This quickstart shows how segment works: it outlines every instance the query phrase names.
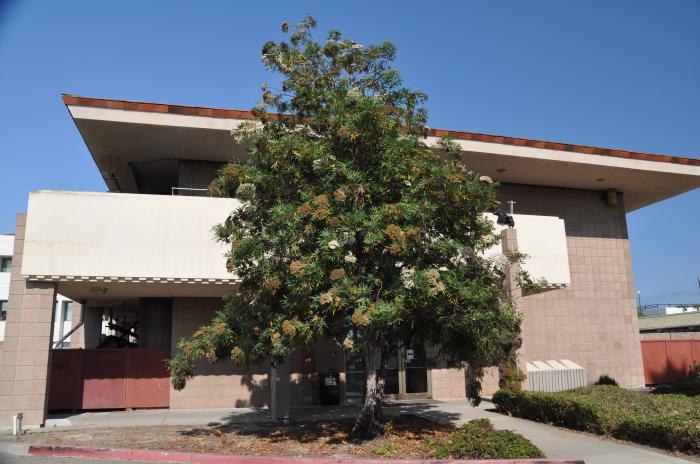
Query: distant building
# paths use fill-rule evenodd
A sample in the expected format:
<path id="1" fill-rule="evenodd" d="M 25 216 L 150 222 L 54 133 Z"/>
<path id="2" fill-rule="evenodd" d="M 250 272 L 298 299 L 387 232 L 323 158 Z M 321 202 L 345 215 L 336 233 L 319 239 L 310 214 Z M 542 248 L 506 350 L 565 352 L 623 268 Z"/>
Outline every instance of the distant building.
<path id="1" fill-rule="evenodd" d="M 700 311 L 687 311 L 689 312 L 645 317 L 639 319 L 640 333 L 669 332 L 700 332 Z"/>
<path id="2" fill-rule="evenodd" d="M 644 317 L 655 316 L 681 314 L 700 311 L 700 303 L 696 304 L 666 304 L 646 305 L 641 308 L 641 312 Z"/>
<path id="3" fill-rule="evenodd" d="M 10 276 L 12 269 L 12 264 L 14 245 L 14 234 L 0 234 L 0 342 L 4 341 L 8 306 L 10 291 Z M 61 340 L 66 333 L 71 329 L 73 321 L 73 301 L 57 293 L 55 304 L 55 308 L 52 340 L 55 344 Z M 61 342 L 61 346 L 66 348 L 70 346 L 70 336 Z"/>

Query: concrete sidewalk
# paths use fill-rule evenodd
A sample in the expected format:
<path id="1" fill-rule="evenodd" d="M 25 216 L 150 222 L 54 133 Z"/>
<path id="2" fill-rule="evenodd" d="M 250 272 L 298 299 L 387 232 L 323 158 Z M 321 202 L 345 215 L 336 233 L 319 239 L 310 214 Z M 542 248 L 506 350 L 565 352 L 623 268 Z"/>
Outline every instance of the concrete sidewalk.
<path id="1" fill-rule="evenodd" d="M 569 459 L 583 459 L 588 464 L 618 464 L 622 463 L 649 464 L 700 462 L 700 459 L 675 457 L 653 448 L 604 439 L 594 435 L 571 431 L 499 414 L 488 410 L 494 406 L 485 400 L 478 408 L 471 407 L 465 400 L 446 401 L 394 402 L 384 409 L 388 416 L 399 413 L 413 413 L 436 421 L 459 424 L 478 418 L 489 418 L 496 428 L 512 430 L 521 434 L 532 441 L 550 458 Z M 46 424 L 47 430 L 56 427 L 102 427 L 180 425 L 187 426 L 220 423 L 257 423 L 270 421 L 267 409 L 238 408 L 233 409 L 185 410 L 150 410 L 91 412 L 61 416 L 51 416 Z M 294 418 L 311 420 L 353 417 L 357 410 L 350 407 L 310 407 L 294 409 L 292 413 Z"/>
<path id="2" fill-rule="evenodd" d="M 681 458 L 675 457 L 654 448 L 602 438 L 596 435 L 572 431 L 488 411 L 494 406 L 485 400 L 478 408 L 471 407 L 465 400 L 458 400 L 425 405 L 400 405 L 401 412 L 412 412 L 437 421 L 449 420 L 460 424 L 476 418 L 489 418 L 496 428 L 515 431 L 529 439 L 544 452 L 547 457 L 563 459 L 582 459 L 588 464 L 619 464 L 623 463 L 640 464 L 679 464 L 693 462 L 700 462 L 700 459 L 685 457 Z"/>

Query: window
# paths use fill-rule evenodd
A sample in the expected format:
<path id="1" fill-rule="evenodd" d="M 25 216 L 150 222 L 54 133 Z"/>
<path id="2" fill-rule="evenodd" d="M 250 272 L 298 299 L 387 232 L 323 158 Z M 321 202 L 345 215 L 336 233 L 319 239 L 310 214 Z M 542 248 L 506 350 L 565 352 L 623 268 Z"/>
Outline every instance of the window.
<path id="1" fill-rule="evenodd" d="M 10 257 L 3 257 L 1 258 L 0 259 L 0 272 L 11 272 L 12 266 L 12 258 Z"/>
<path id="2" fill-rule="evenodd" d="M 6 319 L 7 313 L 7 309 L 8 301 L 6 300 L 0 300 L 0 321 L 5 321 Z"/>
<path id="3" fill-rule="evenodd" d="M 63 302 L 63 321 L 66 322 L 72 322 L 72 317 L 73 303 L 71 302 Z"/>

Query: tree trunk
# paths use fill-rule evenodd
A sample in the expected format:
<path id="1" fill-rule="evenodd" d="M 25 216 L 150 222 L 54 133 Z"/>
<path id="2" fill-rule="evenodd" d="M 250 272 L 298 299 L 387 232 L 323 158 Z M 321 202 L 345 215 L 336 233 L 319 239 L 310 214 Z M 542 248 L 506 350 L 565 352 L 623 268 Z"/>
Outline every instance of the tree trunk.
<path id="1" fill-rule="evenodd" d="M 364 439 L 370 439 L 384 433 L 384 419 L 382 409 L 382 401 L 384 394 L 384 379 L 382 366 L 384 362 L 384 356 L 378 344 L 365 339 L 363 343 L 363 352 L 365 371 L 366 386 L 363 406 L 357 418 L 351 435 L 355 438 Z"/>

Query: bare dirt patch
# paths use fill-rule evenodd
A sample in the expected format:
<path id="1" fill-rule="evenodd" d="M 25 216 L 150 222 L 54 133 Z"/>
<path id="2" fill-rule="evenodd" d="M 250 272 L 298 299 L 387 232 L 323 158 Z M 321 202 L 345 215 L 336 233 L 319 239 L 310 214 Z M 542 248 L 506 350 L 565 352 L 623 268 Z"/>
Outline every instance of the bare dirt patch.
<path id="1" fill-rule="evenodd" d="M 402 415 L 387 422 L 387 433 L 383 436 L 367 441 L 351 441 L 348 436 L 354 422 L 350 419 L 307 422 L 293 422 L 288 425 L 266 424 L 238 424 L 191 427 L 187 426 L 163 426 L 75 429 L 67 429 L 27 434 L 21 439 L 34 445 L 159 450 L 242 455 L 256 455 L 293 457 L 380 458 L 422 459 L 435 457 L 435 451 L 428 443 L 447 439 L 458 430 L 454 426 L 435 423 L 416 416 Z"/>

